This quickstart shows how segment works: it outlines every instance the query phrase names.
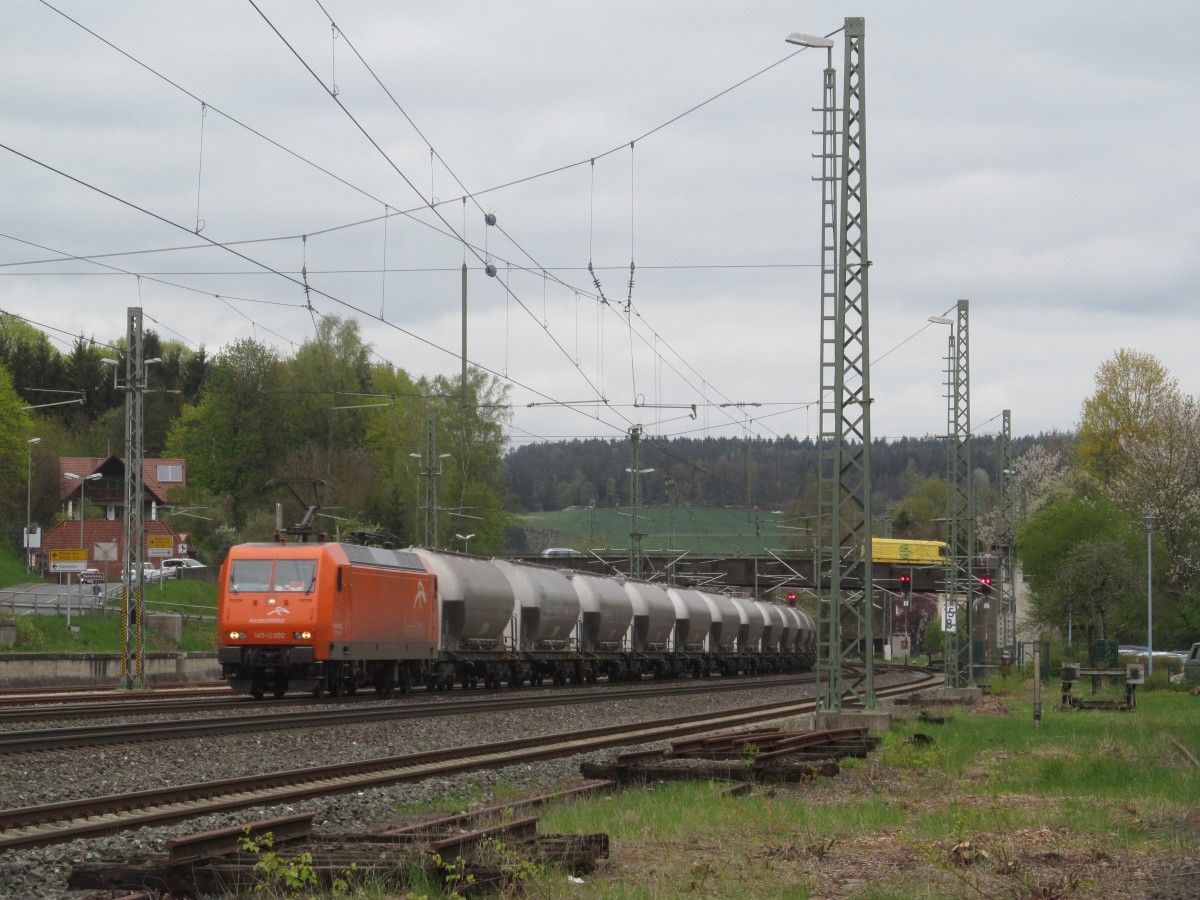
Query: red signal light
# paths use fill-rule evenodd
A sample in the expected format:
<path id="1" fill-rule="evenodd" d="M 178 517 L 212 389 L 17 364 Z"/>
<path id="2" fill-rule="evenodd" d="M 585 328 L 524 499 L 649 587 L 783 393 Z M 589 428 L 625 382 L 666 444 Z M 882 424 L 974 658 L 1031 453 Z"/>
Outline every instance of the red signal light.
<path id="1" fill-rule="evenodd" d="M 788 605 L 795 605 L 797 598 L 797 593 L 789 591 L 786 597 Z"/>

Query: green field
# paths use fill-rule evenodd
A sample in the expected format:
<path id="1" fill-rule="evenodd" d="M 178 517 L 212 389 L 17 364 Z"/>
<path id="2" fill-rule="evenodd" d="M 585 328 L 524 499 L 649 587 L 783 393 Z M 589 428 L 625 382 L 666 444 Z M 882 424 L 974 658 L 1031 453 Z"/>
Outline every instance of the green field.
<path id="1" fill-rule="evenodd" d="M 733 508 L 652 506 L 638 509 L 637 526 L 642 535 L 642 551 L 649 553 L 671 550 L 687 550 L 700 555 L 755 556 L 804 548 L 808 542 L 804 533 L 784 526 L 782 513 L 765 509 L 757 513 Z M 619 551 L 628 550 L 633 519 L 630 508 L 575 507 L 563 510 L 516 515 L 516 524 L 526 531 L 525 553 L 537 553 L 548 547 L 562 547 L 580 550 Z"/>

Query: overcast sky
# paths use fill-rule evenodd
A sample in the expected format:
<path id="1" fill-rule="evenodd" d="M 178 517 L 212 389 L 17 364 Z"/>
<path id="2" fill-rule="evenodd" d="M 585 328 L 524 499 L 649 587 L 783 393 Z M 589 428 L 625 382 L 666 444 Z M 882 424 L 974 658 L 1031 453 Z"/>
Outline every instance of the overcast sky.
<path id="1" fill-rule="evenodd" d="M 944 433 L 946 327 L 926 320 L 970 299 L 972 418 L 977 433 L 995 433 L 1001 409 L 1011 409 L 1014 435 L 1073 429 L 1098 365 L 1124 347 L 1155 353 L 1191 394 L 1199 381 L 1197 160 L 1200 156 L 1200 5 L 1192 0 L 968 3 L 955 2 L 530 2 L 407 3 L 330 0 L 183 3 L 8 0 L 0 6 L 0 309 L 33 320 L 65 351 L 76 334 L 106 342 L 124 335 L 126 308 L 141 306 L 149 329 L 212 352 L 248 336 L 290 351 L 313 334 L 314 315 L 356 317 L 378 357 L 418 375 L 459 372 L 462 261 L 469 265 L 469 359 L 512 382 L 513 440 L 621 435 L 635 422 L 664 435 L 815 435 L 817 424 L 820 213 L 816 130 L 825 52 L 785 44 L 789 32 L 839 33 L 846 15 L 865 16 L 873 434 L 890 437 Z M 844 78 L 840 32 L 833 63 Z"/>

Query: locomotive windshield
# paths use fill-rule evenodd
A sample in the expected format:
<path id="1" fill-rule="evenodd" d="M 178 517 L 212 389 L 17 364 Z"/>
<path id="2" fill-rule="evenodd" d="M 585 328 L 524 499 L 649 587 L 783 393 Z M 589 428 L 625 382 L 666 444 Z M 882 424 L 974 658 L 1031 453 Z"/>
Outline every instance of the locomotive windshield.
<path id="1" fill-rule="evenodd" d="M 233 561 L 230 577 L 230 590 L 235 593 L 245 591 L 312 591 L 315 585 L 316 561 L 309 559 L 243 559 Z"/>

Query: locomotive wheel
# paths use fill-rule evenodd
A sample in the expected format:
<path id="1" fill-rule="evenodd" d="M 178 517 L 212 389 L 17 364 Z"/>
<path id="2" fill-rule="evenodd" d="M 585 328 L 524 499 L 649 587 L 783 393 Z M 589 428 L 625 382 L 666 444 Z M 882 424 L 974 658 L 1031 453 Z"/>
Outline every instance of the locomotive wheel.
<path id="1" fill-rule="evenodd" d="M 255 686 L 250 692 L 253 699 L 258 700 L 262 700 L 265 693 L 263 689 L 259 686 Z"/>
<path id="2" fill-rule="evenodd" d="M 313 688 L 311 692 L 313 697 L 318 700 L 323 699 L 325 692 L 323 683 L 319 681 Z"/>
<path id="3" fill-rule="evenodd" d="M 287 692 L 287 686 L 276 686 L 273 690 L 273 697 L 276 699 L 282 699 Z"/>

